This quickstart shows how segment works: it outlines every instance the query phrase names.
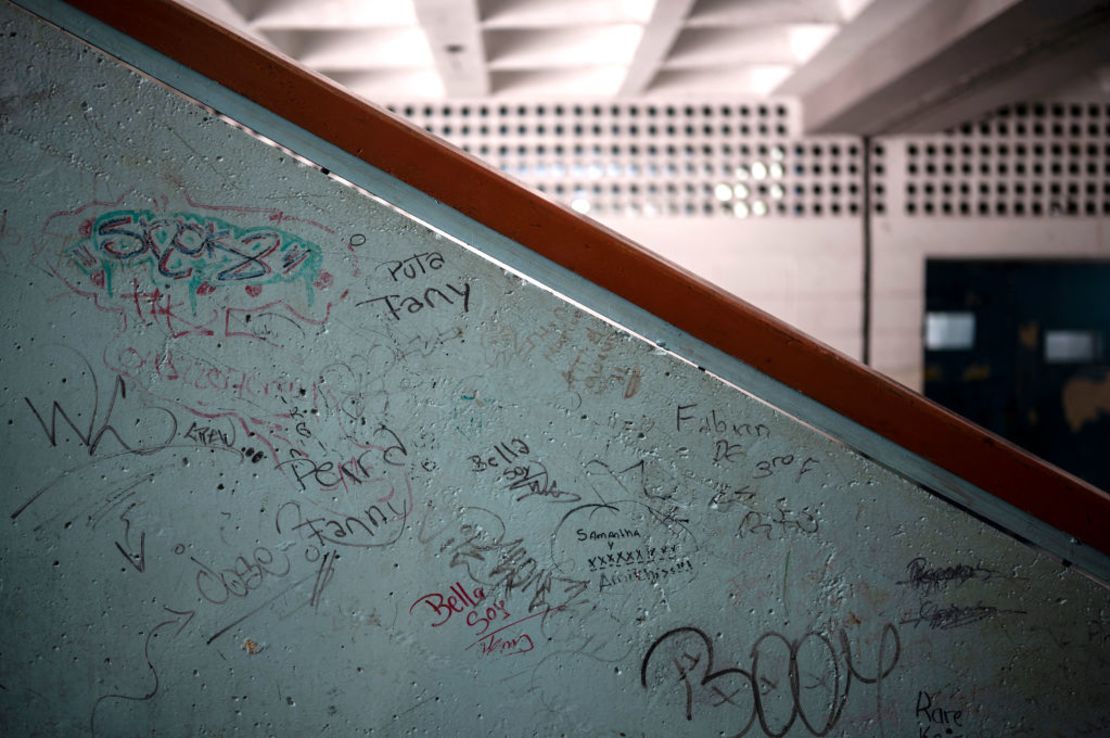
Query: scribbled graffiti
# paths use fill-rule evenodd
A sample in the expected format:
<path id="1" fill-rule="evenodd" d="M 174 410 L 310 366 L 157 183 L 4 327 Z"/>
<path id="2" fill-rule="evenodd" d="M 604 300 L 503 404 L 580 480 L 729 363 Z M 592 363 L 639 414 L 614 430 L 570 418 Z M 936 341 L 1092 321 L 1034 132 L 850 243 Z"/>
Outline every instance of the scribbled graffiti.
<path id="1" fill-rule="evenodd" d="M 830 735 L 842 718 L 854 684 L 873 685 L 877 716 L 882 716 L 882 684 L 896 669 L 901 655 L 901 643 L 897 628 L 888 622 L 871 638 L 873 658 L 863 657 L 859 648 L 854 649 L 847 629 L 840 629 L 836 638 L 833 633 L 811 630 L 795 640 L 773 630 L 760 635 L 749 650 L 750 664 L 717 668 L 714 640 L 696 626 L 678 627 L 665 632 L 645 651 L 639 679 L 644 689 L 675 690 L 687 721 L 704 720 L 704 734 L 717 733 L 744 737 L 756 727 L 766 736 L 780 737 L 790 733 L 797 722 L 801 726 L 794 734 Z"/>
<path id="2" fill-rule="evenodd" d="M 240 286 L 252 297 L 257 297 L 268 284 L 304 282 L 311 302 L 312 287 L 326 277 L 321 273 L 322 253 L 319 246 L 295 235 L 270 227 L 240 227 L 214 217 L 184 212 L 160 214 L 144 210 L 112 210 L 82 224 L 80 233 L 85 237 L 68 250 L 73 261 L 95 286 L 111 296 L 143 273 L 142 283 L 161 286 L 186 285 L 192 300 L 225 289 Z"/>

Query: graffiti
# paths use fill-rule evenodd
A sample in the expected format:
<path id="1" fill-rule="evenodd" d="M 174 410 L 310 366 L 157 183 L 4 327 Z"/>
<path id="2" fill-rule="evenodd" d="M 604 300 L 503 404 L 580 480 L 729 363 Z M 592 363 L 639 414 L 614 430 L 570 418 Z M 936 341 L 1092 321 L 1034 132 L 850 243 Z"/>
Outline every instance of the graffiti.
<path id="1" fill-rule="evenodd" d="M 250 297 L 257 297 L 265 285 L 301 281 L 308 286 L 326 286 L 331 281 L 320 270 L 322 255 L 320 247 L 304 239 L 271 227 L 239 227 L 217 218 L 182 212 L 160 215 L 144 210 L 113 210 L 81 225 L 81 234 L 86 237 L 68 250 L 73 261 L 97 287 L 114 296 L 123 283 L 134 280 L 136 271 L 145 271 L 149 283 L 165 285 L 186 284 L 192 299 L 210 294 L 219 289 L 242 285 Z"/>
<path id="2" fill-rule="evenodd" d="M 552 557 L 563 571 L 583 577 L 595 591 L 600 593 L 650 587 L 663 578 L 670 578 L 668 592 L 674 594 L 694 580 L 698 567 L 690 559 L 690 554 L 697 551 L 697 543 L 684 526 L 666 520 L 666 515 L 638 501 L 625 499 L 610 503 L 590 503 L 576 506 L 567 512 L 552 534 Z M 616 585 L 626 585 L 611 590 Z"/>
<path id="3" fill-rule="evenodd" d="M 902 651 L 897 629 L 890 623 L 881 628 L 874 662 L 861 669 L 844 629 L 839 632 L 839 650 L 832 635 L 811 630 L 796 640 L 774 631 L 760 635 L 750 650 L 750 664 L 745 668 L 733 666 L 718 669 L 713 640 L 697 627 L 679 627 L 666 632 L 652 644 L 643 657 L 640 678 L 642 688 L 650 689 L 679 685 L 686 721 L 694 720 L 695 709 L 719 719 L 721 730 L 742 737 L 757 725 L 766 736 L 784 736 L 798 721 L 811 736 L 827 736 L 842 718 L 854 682 L 872 686 L 879 695 L 883 681 L 896 669 Z M 809 690 L 817 690 L 818 695 L 807 696 Z M 666 673 L 673 666 L 676 676 Z"/>

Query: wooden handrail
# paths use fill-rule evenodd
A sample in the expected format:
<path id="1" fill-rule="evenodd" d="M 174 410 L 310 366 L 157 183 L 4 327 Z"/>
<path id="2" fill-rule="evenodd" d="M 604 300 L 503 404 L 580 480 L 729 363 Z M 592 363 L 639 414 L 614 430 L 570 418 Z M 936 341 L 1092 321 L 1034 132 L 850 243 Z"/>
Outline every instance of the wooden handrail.
<path id="1" fill-rule="evenodd" d="M 171 0 L 67 0 L 74 7 L 547 258 L 648 311 L 697 338 L 729 354 L 910 451 L 1095 548 L 1110 555 L 1110 495 L 1057 468 L 832 349 L 715 286 L 667 262 L 629 240 L 539 196 L 487 166 L 281 56 Z"/>

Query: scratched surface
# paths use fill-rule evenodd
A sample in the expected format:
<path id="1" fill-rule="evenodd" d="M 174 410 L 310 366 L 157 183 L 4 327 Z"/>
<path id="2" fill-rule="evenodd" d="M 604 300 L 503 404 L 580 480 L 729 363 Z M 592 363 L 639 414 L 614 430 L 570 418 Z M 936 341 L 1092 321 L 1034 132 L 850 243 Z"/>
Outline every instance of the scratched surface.
<path id="1" fill-rule="evenodd" d="M 7 5 L 0 9 L 0 302 L 0 495 L 7 517 L 0 547 L 0 735 L 687 735 L 1094 736 L 1110 734 L 1110 598 L 1100 587 L 732 387 L 521 280 L 462 247 L 249 136 Z"/>

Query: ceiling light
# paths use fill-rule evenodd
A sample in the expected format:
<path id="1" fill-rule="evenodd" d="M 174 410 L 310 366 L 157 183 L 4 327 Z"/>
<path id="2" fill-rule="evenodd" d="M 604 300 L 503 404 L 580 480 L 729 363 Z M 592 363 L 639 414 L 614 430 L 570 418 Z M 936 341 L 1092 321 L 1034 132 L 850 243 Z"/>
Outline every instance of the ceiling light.
<path id="1" fill-rule="evenodd" d="M 722 202 L 726 202 L 732 199 L 733 195 L 733 187 L 726 183 L 718 183 L 714 189 L 714 194 L 717 199 Z"/>

